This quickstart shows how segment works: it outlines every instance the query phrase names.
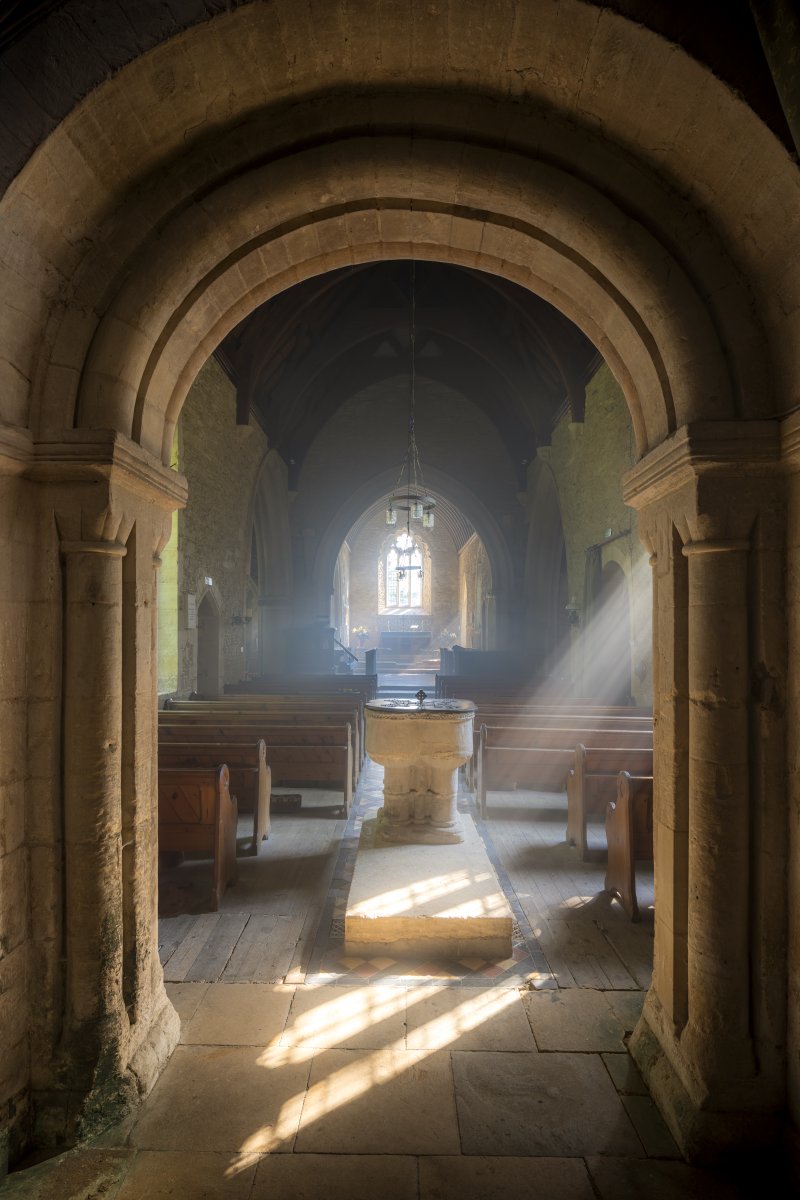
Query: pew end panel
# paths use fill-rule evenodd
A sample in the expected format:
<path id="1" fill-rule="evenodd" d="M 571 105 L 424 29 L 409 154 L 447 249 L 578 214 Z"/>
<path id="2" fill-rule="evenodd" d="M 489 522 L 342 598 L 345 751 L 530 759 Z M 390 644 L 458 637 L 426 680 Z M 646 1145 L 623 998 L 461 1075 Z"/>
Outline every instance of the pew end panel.
<path id="1" fill-rule="evenodd" d="M 271 772 L 266 760 L 266 747 L 263 739 L 253 740 L 250 733 L 240 742 L 227 737 L 208 736 L 191 729 L 166 731 L 159 729 L 159 767 L 213 768 L 225 762 L 229 771 L 229 790 L 237 799 L 238 812 L 253 812 L 253 836 L 247 850 L 250 854 L 257 855 L 262 841 L 270 836 L 270 820 Z"/>
<path id="2" fill-rule="evenodd" d="M 608 848 L 608 860 L 605 881 L 605 890 L 618 899 L 631 921 L 638 922 L 641 918 L 636 889 L 636 862 L 653 861 L 653 776 L 633 776 L 627 771 L 621 771 L 617 779 L 617 796 L 606 808 L 606 832 Z"/>
<path id="3" fill-rule="evenodd" d="M 160 768 L 158 778 L 158 829 L 159 851 L 210 854 L 212 861 L 211 908 L 217 912 L 226 888 L 236 883 L 238 877 L 236 846 L 238 811 L 236 799 L 230 793 L 228 768 L 225 763 L 215 768 Z"/>
<path id="4" fill-rule="evenodd" d="M 575 846 L 582 861 L 602 861 L 607 855 L 606 849 L 590 849 L 588 844 L 587 823 L 590 816 L 605 816 L 609 804 L 617 799 L 617 780 L 620 772 L 626 771 L 635 776 L 653 775 L 653 749 L 626 747 L 589 747 L 579 743 L 575 749 L 574 763 L 567 780 L 567 820 L 566 841 Z"/>

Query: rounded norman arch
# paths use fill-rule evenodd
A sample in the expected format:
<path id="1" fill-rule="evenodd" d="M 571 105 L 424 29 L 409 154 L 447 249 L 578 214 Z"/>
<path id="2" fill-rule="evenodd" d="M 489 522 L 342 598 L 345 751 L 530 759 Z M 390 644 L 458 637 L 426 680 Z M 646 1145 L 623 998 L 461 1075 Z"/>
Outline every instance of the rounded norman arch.
<path id="1" fill-rule="evenodd" d="M 338 17 L 346 56 L 310 53 L 302 21 L 273 26 L 274 15 L 253 4 L 217 16 L 142 55 L 76 105 L 7 190 L 0 253 L 28 283 L 29 303 L 11 321 L 14 366 L 8 404 L 40 432 L 74 426 L 117 429 L 154 450 L 163 443 L 199 364 L 237 320 L 269 294 L 317 269 L 382 254 L 428 254 L 500 271 L 547 296 L 583 328 L 605 356 L 628 398 L 642 453 L 687 420 L 785 411 L 796 367 L 797 279 L 779 267 L 800 230 L 797 172 L 784 148 L 751 111 L 703 65 L 643 26 L 581 1 L 501 0 L 491 14 L 506 55 L 482 56 L 469 31 L 488 17 L 479 0 L 465 0 L 454 20 L 415 3 L 412 38 L 400 63 L 367 0 L 358 0 Z M 622 92 L 608 86 L 600 62 L 613 45 L 615 62 L 635 63 Z M 205 93 L 202 63 L 237 79 L 236 96 Z M 108 139 L 118 135 L 129 152 L 108 171 Z M 517 69 L 532 56 L 531 44 L 549 47 L 535 73 Z M 147 119 L 169 86 L 169 119 Z M 38 222 L 30 220 L 29 194 L 40 197 Z M 669 79 L 667 92 L 650 87 L 652 77 Z M 449 45 L 445 65 L 429 48 Z M 675 137 L 690 119 L 693 137 Z M 527 253 L 505 249 L 519 238 Z M 352 136 L 368 124 L 370 138 Z"/>
<path id="2" fill-rule="evenodd" d="M 707 310 L 678 262 L 641 226 L 573 175 L 518 153 L 422 138 L 345 138 L 253 169 L 204 197 L 202 222 L 195 212 L 177 214 L 149 250 L 142 253 L 99 326 L 81 371 L 76 415 L 78 425 L 118 429 L 164 460 L 184 398 L 202 365 L 226 334 L 253 309 L 287 286 L 331 268 L 381 259 L 421 257 L 473 267 L 503 276 L 536 292 L 572 319 L 599 349 L 626 395 L 640 453 L 656 445 L 695 413 L 715 420 L 736 415 L 736 400 L 726 360 Z"/>
<path id="3" fill-rule="evenodd" d="M 4 350 L 4 413 L 16 467 L 37 437 L 42 473 L 75 442 L 91 461 L 111 451 L 163 493 L 174 425 L 194 376 L 227 332 L 263 300 L 295 282 L 334 267 L 386 257 L 429 257 L 494 272 L 537 292 L 578 324 L 600 350 L 624 391 L 642 455 L 686 423 L 764 418 L 793 410 L 800 371 L 800 277 L 791 267 L 800 241 L 800 176 L 789 155 L 753 113 L 702 64 L 643 27 L 582 0 L 466 0 L 447 9 L 410 0 L 407 19 L 381 25 L 373 0 L 355 0 L 337 13 L 341 55 L 312 44 L 302 12 L 288 9 L 279 28 L 277 5 L 243 4 L 159 46 L 92 91 L 44 142 L 10 186 L 0 205 Z M 743 986 L 726 968 L 745 959 L 745 920 L 714 958 L 710 936 L 690 963 L 702 981 L 729 988 L 731 1014 L 749 1016 L 747 984 L 755 994 L 752 1013 L 767 1067 L 727 1094 L 716 1072 L 728 1046 L 697 1023 L 674 1049 L 673 1062 L 696 1068 L 698 1125 L 709 1089 L 724 1110 L 780 1089 L 782 1061 L 756 973 Z M 92 696 L 117 689 L 87 736 L 84 759 L 63 783 L 67 804 L 86 815 L 94 798 L 119 813 L 118 781 L 108 765 L 121 686 L 110 649 L 91 667 Z M 749 815 L 777 860 L 784 840 L 767 827 L 777 793 L 744 772 L 724 817 Z M 777 891 L 746 893 L 755 854 L 729 875 L 749 925 L 783 913 Z M 75 729 L 78 690 L 68 677 L 61 698 L 65 729 Z M 76 931 L 102 949 L 105 909 Z M 119 1007 L 104 1014 L 124 1051 L 128 1016 Z M 653 1004 L 654 1036 L 671 1048 L 672 1027 Z M 689 569 L 711 575 L 719 561 L 695 553 Z M 657 569 L 674 569 L 670 525 Z M 512 555 L 497 536 L 496 561 L 513 573 Z M 674 796 L 690 795 L 677 756 Z M 142 919 L 152 934 L 152 902 L 142 890 Z M 146 750 L 147 719 L 136 723 L 137 750 Z M 144 503 L 131 508 L 146 530 L 153 517 Z M 109 783 L 83 800 L 86 776 Z M 119 831 L 113 827 L 104 850 L 114 863 Z M 82 842 L 69 846 L 74 871 L 81 872 Z M 111 978 L 115 963 L 100 957 L 98 980 Z M 694 809 L 704 803 L 702 776 L 692 795 Z M 697 721 L 689 732 L 701 752 L 705 745 Z M 488 624 L 498 592 L 486 598 Z M 722 908 L 699 904 L 701 918 Z"/>

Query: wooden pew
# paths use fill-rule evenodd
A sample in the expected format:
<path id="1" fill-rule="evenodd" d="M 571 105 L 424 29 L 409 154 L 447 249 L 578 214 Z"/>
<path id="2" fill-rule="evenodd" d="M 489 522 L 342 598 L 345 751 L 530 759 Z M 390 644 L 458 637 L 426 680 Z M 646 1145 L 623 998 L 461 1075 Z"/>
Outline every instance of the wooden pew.
<path id="1" fill-rule="evenodd" d="M 201 737 L 182 741 L 160 739 L 158 755 L 159 768 L 201 767 L 211 768 L 224 762 L 229 768 L 229 790 L 236 796 L 238 812 L 253 811 L 253 837 L 249 853 L 257 855 L 262 841 L 268 838 L 270 829 L 271 770 L 266 761 L 266 745 L 263 739 L 254 740 L 249 730 L 241 742 L 228 736 L 223 742 L 211 737 L 204 731 Z"/>
<path id="2" fill-rule="evenodd" d="M 617 796 L 617 777 L 622 770 L 634 775 L 653 775 L 653 750 L 626 748 L 593 748 L 580 744 L 576 747 L 574 765 L 567 778 L 567 823 L 566 838 L 569 843 L 575 845 L 583 862 L 606 857 L 606 850 L 590 851 L 587 842 L 587 821 L 590 815 L 605 815 L 608 805 Z"/>
<path id="3" fill-rule="evenodd" d="M 253 679 L 225 685 L 224 696 L 284 694 L 352 694 L 360 696 L 365 702 L 377 696 L 378 682 L 377 674 L 364 675 L 334 674 L 287 674 L 263 676 Z"/>
<path id="4" fill-rule="evenodd" d="M 158 852 L 208 853 L 212 859 L 211 907 L 217 911 L 226 888 L 237 881 L 236 838 L 238 813 L 236 799 L 230 795 L 228 766 L 223 763 L 214 768 L 158 768 Z"/>
<path id="5" fill-rule="evenodd" d="M 353 790 L 353 749 L 352 728 L 349 722 L 315 724 L 297 723 L 282 725 L 264 722 L 258 713 L 170 712 L 159 715 L 159 742 L 211 739 L 220 743 L 255 735 L 266 743 L 266 760 L 270 770 L 272 787 L 287 786 L 326 786 L 343 792 L 343 815 L 347 816 L 351 807 Z"/>
<path id="6" fill-rule="evenodd" d="M 581 726 L 553 727 L 482 725 L 479 731 L 477 759 L 476 791 L 481 817 L 485 819 L 487 814 L 487 792 L 520 788 L 532 790 L 563 790 L 575 761 L 576 746 L 582 744 L 594 747 L 625 747 L 652 751 L 652 729 L 603 728 L 593 729 L 588 721 Z"/>
<path id="7" fill-rule="evenodd" d="M 592 697 L 572 698 L 568 700 L 552 698 L 520 688 L 487 687 L 485 681 L 470 679 L 466 677 L 452 676 L 442 678 L 436 692 L 444 698 L 458 698 L 471 700 L 480 708 L 506 708 L 526 712 L 531 715 L 540 714 L 560 715 L 571 714 L 586 715 L 590 713 L 612 715 L 642 716 L 652 718 L 652 707 L 637 705 L 610 705 Z"/>
<path id="8" fill-rule="evenodd" d="M 357 783 L 359 773 L 364 757 L 364 703 L 358 696 L 275 695 L 271 696 L 246 696 L 209 701 L 199 700 L 167 700 L 162 711 L 166 713 L 179 712 L 227 712 L 260 714 L 266 719 L 280 724 L 299 723 L 338 723 L 350 721 L 353 731 L 354 787 Z"/>
<path id="9" fill-rule="evenodd" d="M 186 700 L 174 701 L 162 709 L 163 720 L 167 720 L 170 713 L 238 714 L 243 721 L 250 715 L 255 724 L 272 725 L 339 725 L 349 721 L 353 735 L 353 786 L 357 786 L 363 757 L 363 739 L 360 735 L 363 719 L 363 706 L 356 697 L 336 697 L 331 704 L 323 697 L 301 697 L 297 698 L 271 697 L 262 703 L 257 696 L 244 696 L 241 701 L 227 700 Z"/>
<path id="10" fill-rule="evenodd" d="M 584 740 L 581 734 L 587 729 L 596 731 L 619 729 L 633 732 L 637 730 L 652 734 L 653 724 L 652 716 L 630 716 L 609 714 L 599 709 L 580 714 L 574 713 L 553 714 L 550 710 L 540 713 L 531 713 L 513 706 L 494 707 L 481 705 L 475 712 L 473 736 L 474 740 L 473 757 L 465 766 L 466 785 L 477 792 L 478 767 L 480 759 L 480 732 L 482 727 L 524 728 L 541 729 L 549 728 L 572 729 L 576 734 L 574 744 Z"/>
<path id="11" fill-rule="evenodd" d="M 617 797 L 608 804 L 605 821 L 608 858 L 605 880 L 605 890 L 617 898 L 632 921 L 637 922 L 640 918 L 636 889 L 636 861 L 653 861 L 653 775 L 637 776 L 622 770 L 617 777 Z"/>

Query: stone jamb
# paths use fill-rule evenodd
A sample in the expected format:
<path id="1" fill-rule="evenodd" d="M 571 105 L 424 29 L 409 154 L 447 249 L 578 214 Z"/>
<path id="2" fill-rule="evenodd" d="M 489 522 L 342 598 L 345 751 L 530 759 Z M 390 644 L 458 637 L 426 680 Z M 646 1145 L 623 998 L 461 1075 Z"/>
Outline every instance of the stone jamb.
<path id="1" fill-rule="evenodd" d="M 704 422 L 682 428 L 623 477 L 625 502 L 641 511 L 640 524 L 654 564 L 655 756 L 656 942 L 653 983 L 629 1047 L 679 1144 L 689 1159 L 712 1159 L 745 1138 L 750 1145 L 775 1139 L 783 1091 L 781 1055 L 766 1061 L 758 1046 L 785 1036 L 781 1017 L 768 1011 L 752 966 L 765 931 L 753 919 L 781 886 L 772 869 L 785 850 L 770 818 L 780 799 L 763 795 L 763 781 L 751 762 L 761 726 L 753 723 L 752 673 L 759 646 L 752 628 L 768 601 L 753 586 L 766 549 L 755 534 L 762 514 L 774 525 L 783 469 L 777 422 Z M 674 977 L 686 925 L 685 1007 L 681 979 Z M 688 721 L 680 717 L 682 664 L 687 666 Z M 679 581 L 678 552 L 687 566 L 685 585 Z M 687 745 L 683 754 L 679 726 L 683 720 Z"/>
<path id="2" fill-rule="evenodd" d="M 787 790 L 787 834 L 789 863 L 800 862 L 800 741 L 797 732 L 800 728 L 800 678 L 797 673 L 800 660 L 800 530 L 800 408 L 786 417 L 781 425 L 782 452 L 787 471 L 787 531 L 785 603 L 787 622 L 787 658 L 790 668 L 786 691 L 786 720 L 788 735 L 786 784 Z M 787 1042 L 791 1048 L 800 1044 L 800 871 L 791 870 L 787 877 L 788 945 L 787 986 Z M 800 1126 L 800 1062 L 790 1054 L 787 1081 L 789 1111 L 795 1126 Z"/>
<path id="3" fill-rule="evenodd" d="M 150 1089 L 177 1040 L 180 1022 L 165 992 L 157 951 L 157 776 L 152 767 L 156 751 L 157 671 L 152 652 L 157 643 L 154 561 L 169 536 L 171 511 L 186 501 L 186 480 L 114 432 L 70 431 L 63 440 L 36 445 L 26 472 L 55 518 L 64 575 L 62 720 L 63 736 L 63 854 L 65 881 L 64 940 L 64 1005 L 50 1088 L 37 1101 L 37 1133 L 42 1143 L 90 1135 L 119 1119 Z M 124 590 L 122 563 L 135 533 L 137 550 L 134 572 Z M 123 990 L 123 959 L 128 936 L 128 988 Z"/>

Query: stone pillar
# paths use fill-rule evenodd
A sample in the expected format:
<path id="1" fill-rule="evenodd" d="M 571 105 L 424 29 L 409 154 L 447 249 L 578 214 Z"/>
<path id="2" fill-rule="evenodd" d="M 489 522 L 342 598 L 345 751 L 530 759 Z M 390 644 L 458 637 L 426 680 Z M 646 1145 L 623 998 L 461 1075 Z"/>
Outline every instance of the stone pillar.
<path id="1" fill-rule="evenodd" d="M 747 540 L 718 540 L 692 541 L 682 548 L 689 561 L 689 841 L 688 1024 L 682 1036 L 695 1071 L 706 1086 L 751 1076 L 754 1068 L 750 1027 L 749 914 L 750 888 L 750 805 L 748 765 L 748 667 Z"/>
<path id="2" fill-rule="evenodd" d="M 788 595 L 788 655 L 791 666 L 787 700 L 789 733 L 788 760 L 789 856 L 792 863 L 800 863 L 800 589 L 795 585 Z M 788 1043 L 796 1052 L 789 1058 L 788 1083 L 789 1108 L 795 1125 L 800 1127 L 800 869 L 789 872 L 788 901 L 789 924 L 788 937 Z M 788 549 L 790 577 L 800 581 L 800 472 L 790 480 L 789 531 L 789 545 Z"/>
<path id="3" fill-rule="evenodd" d="M 687 561 L 681 554 L 680 539 L 667 513 L 660 513 L 655 520 L 651 541 L 654 551 L 650 559 L 652 571 L 654 747 L 654 860 L 659 882 L 659 896 L 654 915 L 656 930 L 654 957 L 653 990 L 661 1010 L 657 1020 L 671 1030 L 681 1030 L 687 1021 L 688 892 L 688 781 L 689 775 L 687 585 Z"/>
<path id="4" fill-rule="evenodd" d="M 179 1019 L 165 992 L 157 951 L 155 781 L 155 734 L 157 679 L 153 551 L 168 538 L 171 511 L 186 502 L 185 480 L 112 431 L 76 432 L 62 443 L 47 444 L 37 461 L 34 480 L 42 484 L 41 509 L 58 535 L 51 547 L 62 559 L 59 632 L 61 645 L 60 713 L 49 734 L 54 743 L 61 734 L 60 793 L 57 797 L 59 875 L 63 877 L 62 987 L 57 998 L 59 1041 L 36 1082 L 37 1135 L 42 1145 L 93 1136 L 125 1117 L 149 1090 L 179 1037 Z"/>
<path id="5" fill-rule="evenodd" d="M 121 562 L 126 546 L 114 541 L 64 541 L 61 546 L 65 564 L 64 678 L 63 683 L 64 740 L 64 806 L 66 999 L 63 1049 L 69 1058 L 76 1084 L 88 1087 L 93 1080 L 101 1050 L 112 1071 L 119 1066 L 112 1048 L 118 1047 L 122 1033 L 122 888 L 121 884 L 122 588 Z"/>
<path id="6" fill-rule="evenodd" d="M 711 1163 L 733 1150 L 773 1148 L 781 1132 L 786 1086 L 785 1021 L 781 998 L 786 969 L 786 814 L 782 692 L 786 661 L 782 611 L 783 471 L 776 422 L 704 422 L 681 428 L 626 475 L 623 485 L 626 502 L 639 509 L 656 557 L 654 745 L 655 948 L 653 981 L 629 1047 L 654 1098 L 688 1161 Z"/>

